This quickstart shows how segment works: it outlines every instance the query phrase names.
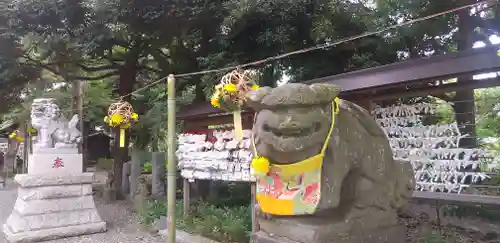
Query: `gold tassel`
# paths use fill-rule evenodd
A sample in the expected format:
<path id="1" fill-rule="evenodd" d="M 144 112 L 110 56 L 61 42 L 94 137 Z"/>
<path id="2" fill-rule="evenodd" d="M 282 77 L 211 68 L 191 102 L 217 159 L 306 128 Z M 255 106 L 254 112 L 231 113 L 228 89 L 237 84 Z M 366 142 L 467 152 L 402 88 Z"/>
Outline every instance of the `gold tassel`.
<path id="1" fill-rule="evenodd" d="M 124 148 L 125 146 L 125 129 L 120 129 L 120 136 L 119 140 L 120 144 L 119 143 L 120 147 L 120 148 Z"/>
<path id="2" fill-rule="evenodd" d="M 237 110 L 233 112 L 234 126 L 235 136 L 236 140 L 241 141 L 243 137 L 242 119 L 241 114 L 241 110 Z"/>

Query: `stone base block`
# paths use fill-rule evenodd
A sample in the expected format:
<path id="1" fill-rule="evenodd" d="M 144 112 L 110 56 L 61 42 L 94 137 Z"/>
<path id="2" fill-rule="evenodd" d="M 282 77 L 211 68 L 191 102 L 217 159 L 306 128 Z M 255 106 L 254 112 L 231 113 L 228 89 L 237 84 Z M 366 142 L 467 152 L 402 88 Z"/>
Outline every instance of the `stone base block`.
<path id="1" fill-rule="evenodd" d="M 3 229 L 6 238 L 9 242 L 14 243 L 35 242 L 44 241 L 74 236 L 88 234 L 98 233 L 106 231 L 106 222 L 100 222 L 98 223 L 93 223 L 78 225 L 61 227 L 57 228 L 43 229 L 32 231 L 25 232 L 13 233 L 5 223 Z"/>
<path id="2" fill-rule="evenodd" d="M 29 155 L 28 160 L 28 173 L 33 175 L 38 174 L 44 175 L 48 174 L 61 173 L 82 173 L 83 171 L 82 154 L 60 154 L 44 153 L 39 154 L 33 154 Z"/>
<path id="3" fill-rule="evenodd" d="M 404 226 L 394 226 L 392 227 L 375 229 L 369 232 L 365 232 L 364 234 L 350 234 L 338 235 L 337 237 L 328 239 L 324 239 L 312 242 L 308 242 L 296 241 L 283 237 L 271 235 L 265 232 L 261 231 L 253 234 L 251 239 L 251 243 L 400 243 L 405 242 L 406 238 L 406 231 Z"/>
<path id="4" fill-rule="evenodd" d="M 6 237 L 9 242 L 27 242 L 40 241 L 100 232 L 106 231 L 106 224 L 101 218 L 96 208 L 92 194 L 92 184 L 94 178 L 92 173 L 81 173 L 77 174 L 61 174 L 37 175 L 26 174 L 16 175 L 15 180 L 18 184 L 18 196 L 11 214 L 7 220 L 3 228 Z"/>
<path id="5" fill-rule="evenodd" d="M 396 211 L 374 211 L 357 218 L 345 217 L 340 215 L 328 217 L 322 216 L 275 217 L 270 219 L 259 219 L 260 232 L 253 235 L 252 243 L 396 243 L 405 242 L 406 236 L 406 231 L 405 227 L 398 224 Z"/>

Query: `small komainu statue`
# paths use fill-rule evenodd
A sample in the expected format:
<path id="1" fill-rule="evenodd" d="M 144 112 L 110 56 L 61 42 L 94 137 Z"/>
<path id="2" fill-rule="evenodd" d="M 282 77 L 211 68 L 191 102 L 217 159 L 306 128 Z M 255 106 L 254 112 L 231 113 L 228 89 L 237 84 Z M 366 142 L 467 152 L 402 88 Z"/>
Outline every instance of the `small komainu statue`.
<path id="1" fill-rule="evenodd" d="M 397 210 L 405 205 L 411 197 L 415 185 L 412 167 L 408 162 L 395 161 L 387 138 L 383 130 L 373 119 L 367 111 L 353 103 L 336 98 L 340 91 L 337 86 L 325 84 L 286 84 L 275 88 L 263 87 L 247 94 L 247 104 L 256 111 L 253 129 L 253 138 L 255 155 L 268 161 L 269 169 L 265 174 L 257 177 L 257 196 L 260 231 L 253 235 L 252 243 L 357 243 L 404 242 L 406 233 L 404 226 L 398 225 Z"/>
<path id="2" fill-rule="evenodd" d="M 74 115 L 70 121 L 65 118 L 55 100 L 50 98 L 40 98 L 33 101 L 31 109 L 31 123 L 33 128 L 37 130 L 37 136 L 34 145 L 34 152 L 46 149 L 50 149 L 54 148 L 58 149 L 65 148 L 69 148 L 73 149 L 78 147 L 78 144 L 82 142 L 82 135 L 77 127 L 79 120 L 78 115 Z"/>

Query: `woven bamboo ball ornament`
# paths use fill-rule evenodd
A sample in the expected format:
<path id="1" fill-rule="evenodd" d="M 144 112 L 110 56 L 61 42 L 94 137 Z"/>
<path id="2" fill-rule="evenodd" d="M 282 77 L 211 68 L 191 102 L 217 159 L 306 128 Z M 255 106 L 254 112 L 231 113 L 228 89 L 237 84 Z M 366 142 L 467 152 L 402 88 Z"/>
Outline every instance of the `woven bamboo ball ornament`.
<path id="1" fill-rule="evenodd" d="M 108 109 L 108 118 L 111 118 L 112 124 L 112 126 L 116 126 L 129 123 L 131 122 L 131 118 L 133 113 L 134 113 L 132 105 L 128 102 L 124 101 L 120 101 L 110 105 Z M 113 118 L 115 118 L 114 120 L 113 122 Z"/>
<path id="2" fill-rule="evenodd" d="M 107 124 L 112 127 L 120 127 L 120 147 L 125 147 L 125 129 L 129 129 L 133 121 L 138 121 L 138 115 L 134 111 L 132 106 L 129 102 L 121 101 L 111 104 L 108 110 L 108 115 L 103 119 Z"/>
<path id="3" fill-rule="evenodd" d="M 241 140 L 243 133 L 242 125 L 241 110 L 247 100 L 245 96 L 248 91 L 259 89 L 258 85 L 256 85 L 254 76 L 255 72 L 251 70 L 244 70 L 238 69 L 230 72 L 223 76 L 219 84 L 215 86 L 215 91 L 211 99 L 211 103 L 213 107 L 233 112 L 235 134 L 237 139 Z"/>

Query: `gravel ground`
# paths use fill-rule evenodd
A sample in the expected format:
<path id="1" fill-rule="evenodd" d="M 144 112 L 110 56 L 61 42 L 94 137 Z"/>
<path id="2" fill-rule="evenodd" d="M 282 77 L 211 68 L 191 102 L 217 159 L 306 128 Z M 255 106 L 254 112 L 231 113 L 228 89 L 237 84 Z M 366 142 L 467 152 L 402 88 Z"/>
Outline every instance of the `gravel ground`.
<path id="1" fill-rule="evenodd" d="M 107 222 L 108 226 L 108 231 L 104 233 L 56 240 L 45 241 L 49 243 L 132 243 L 142 242 L 149 243 L 165 242 L 165 240 L 159 236 L 152 235 L 143 230 L 143 228 L 138 222 L 138 217 L 128 209 L 127 205 L 123 202 L 119 202 L 112 204 L 106 204 L 100 200 L 96 200 L 96 205 L 103 220 Z M 10 214 L 16 199 L 16 190 L 13 185 L 9 185 L 9 189 L 0 189 L 0 218 L 2 225 Z M 0 233 L 0 243 L 6 243 L 6 241 L 3 237 L 3 233 Z"/>

